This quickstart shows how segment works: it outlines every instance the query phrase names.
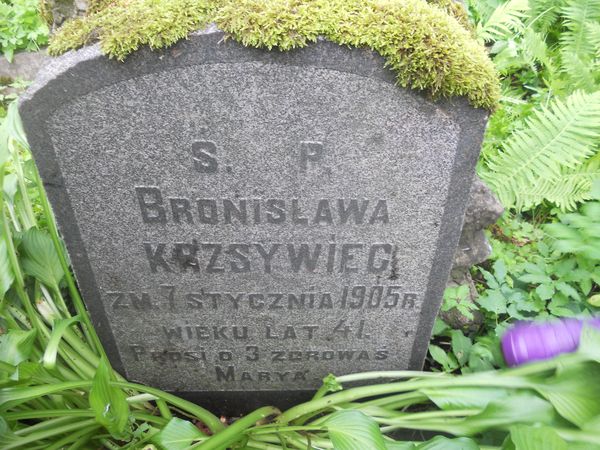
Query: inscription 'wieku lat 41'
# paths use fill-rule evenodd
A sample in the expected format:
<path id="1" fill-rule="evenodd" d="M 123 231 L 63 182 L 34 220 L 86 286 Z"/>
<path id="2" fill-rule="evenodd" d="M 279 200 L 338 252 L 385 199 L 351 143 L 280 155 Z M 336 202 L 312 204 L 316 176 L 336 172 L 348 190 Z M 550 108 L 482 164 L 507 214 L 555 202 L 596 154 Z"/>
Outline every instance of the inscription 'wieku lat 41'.
<path id="1" fill-rule="evenodd" d="M 216 398 L 232 400 L 229 410 L 245 410 L 264 402 L 287 403 L 315 388 L 326 374 L 421 367 L 457 241 L 487 114 L 460 99 L 435 103 L 420 94 L 397 87 L 380 57 L 367 50 L 353 50 L 322 41 L 301 50 L 283 53 L 249 49 L 223 39 L 222 32 L 211 29 L 158 54 L 143 49 L 121 64 L 104 58 L 95 46 L 60 57 L 40 75 L 20 105 L 25 128 L 68 247 L 80 287 L 114 366 L 129 378 L 190 396 L 205 404 Z"/>

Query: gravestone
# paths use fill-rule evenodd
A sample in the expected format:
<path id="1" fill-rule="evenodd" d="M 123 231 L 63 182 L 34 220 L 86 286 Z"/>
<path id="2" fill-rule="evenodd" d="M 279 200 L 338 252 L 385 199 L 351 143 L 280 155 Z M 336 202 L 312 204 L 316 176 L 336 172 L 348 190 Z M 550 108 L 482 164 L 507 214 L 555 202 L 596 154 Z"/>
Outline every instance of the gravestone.
<path id="1" fill-rule="evenodd" d="M 328 373 L 421 368 L 459 235 L 487 115 L 461 99 L 433 102 L 423 94 L 397 87 L 382 58 L 369 50 L 351 49 L 322 41 L 291 53 L 244 48 L 212 28 L 159 53 L 141 49 L 122 63 L 106 59 L 95 45 L 60 57 L 43 71 L 23 99 L 20 108 L 28 138 L 68 248 L 81 291 L 114 367 L 130 379 L 175 392 L 224 411 L 246 411 L 266 402 L 282 406 L 306 397 Z"/>

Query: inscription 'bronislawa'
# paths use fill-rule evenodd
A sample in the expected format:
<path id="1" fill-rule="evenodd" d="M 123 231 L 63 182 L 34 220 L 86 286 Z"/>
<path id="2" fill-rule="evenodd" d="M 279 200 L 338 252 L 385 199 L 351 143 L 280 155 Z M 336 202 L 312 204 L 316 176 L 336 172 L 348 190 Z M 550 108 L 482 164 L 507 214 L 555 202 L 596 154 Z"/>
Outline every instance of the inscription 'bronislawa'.
<path id="1" fill-rule="evenodd" d="M 173 197 L 164 195 L 159 187 L 137 186 L 135 190 L 143 222 L 149 224 L 183 223 L 216 225 L 237 223 L 245 225 L 272 224 L 315 225 L 358 225 L 367 224 L 372 225 L 390 223 L 387 199 L 328 199 L 302 200 L 297 198 L 285 199 L 270 198 L 266 199 L 222 199 Z"/>

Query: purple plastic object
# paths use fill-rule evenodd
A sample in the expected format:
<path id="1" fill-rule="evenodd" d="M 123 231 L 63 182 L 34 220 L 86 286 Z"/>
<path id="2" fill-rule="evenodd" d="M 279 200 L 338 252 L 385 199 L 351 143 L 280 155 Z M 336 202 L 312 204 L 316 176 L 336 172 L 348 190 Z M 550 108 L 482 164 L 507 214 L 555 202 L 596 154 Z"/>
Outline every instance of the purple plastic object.
<path id="1" fill-rule="evenodd" d="M 578 347 L 582 329 L 584 324 L 588 324 L 600 329 L 600 317 L 592 319 L 564 319 L 546 323 L 534 322 L 522 322 L 517 324 L 503 335 L 501 344 L 506 363 L 510 366 L 517 366 L 529 362 L 549 359 L 561 354 L 575 351 Z"/>

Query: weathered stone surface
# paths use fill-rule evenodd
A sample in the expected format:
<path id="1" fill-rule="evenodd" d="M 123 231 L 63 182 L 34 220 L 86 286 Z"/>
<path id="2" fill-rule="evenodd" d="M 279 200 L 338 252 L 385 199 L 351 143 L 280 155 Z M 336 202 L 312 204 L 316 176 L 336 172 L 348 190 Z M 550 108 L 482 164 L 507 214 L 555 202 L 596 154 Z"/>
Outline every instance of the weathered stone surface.
<path id="1" fill-rule="evenodd" d="M 53 31 L 57 29 L 68 19 L 84 15 L 88 8 L 88 0 L 43 0 L 44 9 L 52 19 L 48 19 L 53 23 L 50 24 Z"/>
<path id="2" fill-rule="evenodd" d="M 475 176 L 471 188 L 459 244 L 456 250 L 453 263 L 453 268 L 468 268 L 484 261 L 491 255 L 491 248 L 484 233 L 485 228 L 497 221 L 503 212 L 503 208 L 501 204 L 491 191 L 483 182 L 479 177 Z"/>
<path id="3" fill-rule="evenodd" d="M 158 54 L 142 49 L 123 64 L 102 57 L 96 46 L 63 56 L 42 72 L 21 103 L 23 122 L 64 236 L 84 298 L 114 365 L 131 379 L 188 395 L 226 411 L 248 410 L 265 401 L 282 405 L 305 397 L 326 374 L 421 367 L 457 243 L 487 114 L 460 99 L 436 104 L 415 92 L 398 88 L 381 58 L 370 51 L 351 49 L 321 41 L 304 49 L 286 53 L 243 48 L 213 28 Z"/>

